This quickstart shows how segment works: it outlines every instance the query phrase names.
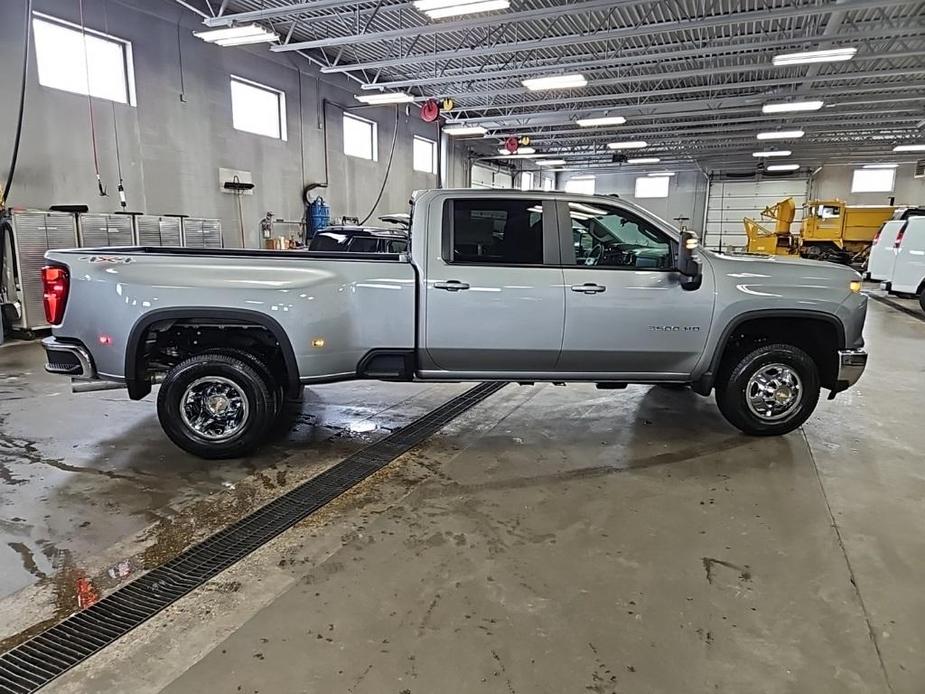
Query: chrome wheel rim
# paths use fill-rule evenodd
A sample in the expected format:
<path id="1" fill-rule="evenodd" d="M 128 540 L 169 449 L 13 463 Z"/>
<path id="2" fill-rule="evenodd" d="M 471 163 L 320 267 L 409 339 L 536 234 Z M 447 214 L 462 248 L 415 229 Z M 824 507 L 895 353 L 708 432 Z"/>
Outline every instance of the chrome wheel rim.
<path id="1" fill-rule="evenodd" d="M 799 374 L 790 366 L 780 363 L 773 363 L 762 367 L 751 376 L 746 387 L 746 402 L 751 413 L 764 421 L 776 421 L 786 418 L 799 408 L 802 401 L 804 390 Z"/>
<path id="2" fill-rule="evenodd" d="M 186 389 L 180 403 L 180 413 L 183 423 L 196 435 L 214 442 L 224 441 L 232 438 L 243 430 L 248 420 L 249 407 L 247 398 L 242 388 L 232 380 L 218 376 L 210 376 L 195 380 Z"/>

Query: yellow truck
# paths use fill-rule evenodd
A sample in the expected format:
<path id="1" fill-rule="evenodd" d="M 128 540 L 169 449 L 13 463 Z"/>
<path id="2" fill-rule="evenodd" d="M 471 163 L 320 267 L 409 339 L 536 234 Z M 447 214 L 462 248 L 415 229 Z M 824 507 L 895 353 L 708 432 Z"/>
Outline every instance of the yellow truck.
<path id="1" fill-rule="evenodd" d="M 795 236 L 791 231 L 796 205 L 791 197 L 762 210 L 761 218 L 775 221 L 774 229 L 769 229 L 749 217 L 743 220 L 748 238 L 748 252 L 767 254 L 796 255 L 807 258 L 844 263 L 861 260 L 866 256 L 881 225 L 892 217 L 896 209 L 892 206 L 849 205 L 840 200 L 815 200 L 807 202 L 799 234 Z"/>

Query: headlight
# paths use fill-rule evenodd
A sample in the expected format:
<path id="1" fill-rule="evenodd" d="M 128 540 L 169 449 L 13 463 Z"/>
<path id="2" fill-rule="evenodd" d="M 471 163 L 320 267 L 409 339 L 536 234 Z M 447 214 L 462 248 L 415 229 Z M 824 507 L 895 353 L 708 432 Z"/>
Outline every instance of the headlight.
<path id="1" fill-rule="evenodd" d="M 851 291 L 854 293 L 859 293 L 862 288 L 862 282 L 857 280 L 851 282 L 849 286 Z"/>

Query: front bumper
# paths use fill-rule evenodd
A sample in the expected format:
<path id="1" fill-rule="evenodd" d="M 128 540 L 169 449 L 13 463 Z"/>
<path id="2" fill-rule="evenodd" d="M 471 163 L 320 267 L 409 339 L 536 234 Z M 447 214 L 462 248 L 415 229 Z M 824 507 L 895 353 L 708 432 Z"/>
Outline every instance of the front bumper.
<path id="1" fill-rule="evenodd" d="M 857 382 L 865 370 L 868 358 L 868 353 L 862 349 L 847 349 L 838 351 L 838 369 L 837 380 L 842 389 L 852 386 Z"/>
<path id="2" fill-rule="evenodd" d="M 47 362 L 45 368 L 49 373 L 70 376 L 83 379 L 97 379 L 97 374 L 92 358 L 84 346 L 79 343 L 62 341 L 54 337 L 49 337 L 42 340 L 42 344 L 46 352 Z"/>

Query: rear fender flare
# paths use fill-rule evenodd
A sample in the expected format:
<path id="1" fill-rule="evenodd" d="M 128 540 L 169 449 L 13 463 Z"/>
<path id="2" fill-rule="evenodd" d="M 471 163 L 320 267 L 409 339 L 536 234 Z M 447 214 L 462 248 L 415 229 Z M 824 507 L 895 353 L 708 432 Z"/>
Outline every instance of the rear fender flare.
<path id="1" fill-rule="evenodd" d="M 286 369 L 287 381 L 286 386 L 287 394 L 295 397 L 301 389 L 299 370 L 292 344 L 284 328 L 274 319 L 261 313 L 244 309 L 187 307 L 179 307 L 154 310 L 144 314 L 133 326 L 128 338 L 125 356 L 125 382 L 131 399 L 136 400 L 144 398 L 151 390 L 151 383 L 144 379 L 140 362 L 142 340 L 152 325 L 159 322 L 169 320 L 193 320 L 197 319 L 224 320 L 258 325 L 268 330 L 279 344 Z"/>

